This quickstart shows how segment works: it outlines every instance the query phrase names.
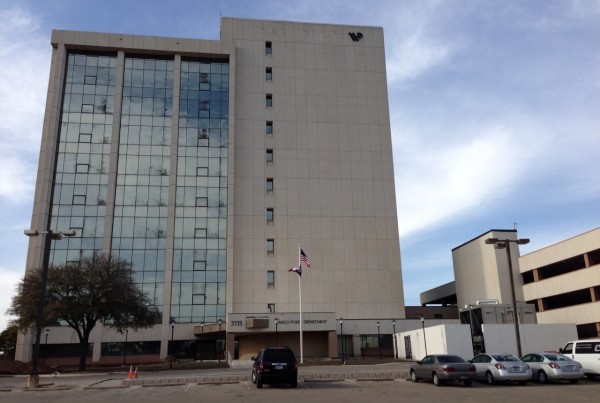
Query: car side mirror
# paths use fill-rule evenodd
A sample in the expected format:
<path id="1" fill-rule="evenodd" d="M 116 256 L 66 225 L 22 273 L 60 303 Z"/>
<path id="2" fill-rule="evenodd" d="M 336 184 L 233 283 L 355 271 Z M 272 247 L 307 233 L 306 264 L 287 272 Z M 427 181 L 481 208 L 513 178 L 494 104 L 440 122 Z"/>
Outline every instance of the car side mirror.
<path id="1" fill-rule="evenodd" d="M 558 348 L 560 349 L 558 350 L 561 355 L 563 353 L 563 349 L 562 348 Z"/>
<path id="2" fill-rule="evenodd" d="M 421 365 L 421 360 L 420 360 L 416 362 L 416 364 Z"/>

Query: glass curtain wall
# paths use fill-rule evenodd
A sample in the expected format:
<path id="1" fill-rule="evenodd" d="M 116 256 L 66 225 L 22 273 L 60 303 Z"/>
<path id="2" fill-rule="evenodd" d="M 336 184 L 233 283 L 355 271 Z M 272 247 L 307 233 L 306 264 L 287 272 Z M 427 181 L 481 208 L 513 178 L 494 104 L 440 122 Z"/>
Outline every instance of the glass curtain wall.
<path id="1" fill-rule="evenodd" d="M 112 130 L 117 55 L 107 55 L 76 53 L 69 53 L 67 59 L 55 177 L 52 202 L 50 229 L 60 231 L 72 229 L 76 231 L 76 237 L 53 241 L 50 259 L 51 264 L 59 265 L 71 261 L 76 261 L 85 256 L 89 256 L 96 250 L 102 250 L 104 230 L 111 136 Z"/>
<path id="2" fill-rule="evenodd" d="M 220 319 L 225 320 L 226 287 L 227 199 L 227 178 L 229 87 L 229 66 L 226 61 L 210 60 L 185 60 L 181 61 L 181 80 L 176 197 L 171 317 L 179 323 L 214 323 Z"/>
<path id="3" fill-rule="evenodd" d="M 167 230 L 171 131 L 172 120 L 173 80 L 173 61 L 147 57 L 126 56 L 125 61 L 119 154 L 112 241 L 112 252 L 132 263 L 135 282 L 151 299 L 161 313 L 163 308 L 163 296 L 165 269 L 165 255 Z"/>

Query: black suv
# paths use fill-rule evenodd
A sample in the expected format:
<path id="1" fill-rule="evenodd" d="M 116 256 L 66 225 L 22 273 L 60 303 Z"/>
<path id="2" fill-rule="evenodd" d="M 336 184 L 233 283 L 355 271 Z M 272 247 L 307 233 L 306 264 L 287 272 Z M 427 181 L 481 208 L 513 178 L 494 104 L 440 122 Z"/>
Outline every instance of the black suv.
<path id="1" fill-rule="evenodd" d="M 264 383 L 270 384 L 277 383 L 288 383 L 293 387 L 297 387 L 297 362 L 293 351 L 288 347 L 263 347 L 259 352 L 257 357 L 251 357 L 254 362 L 252 372 L 252 382 L 256 384 L 258 388 L 262 388 Z"/>

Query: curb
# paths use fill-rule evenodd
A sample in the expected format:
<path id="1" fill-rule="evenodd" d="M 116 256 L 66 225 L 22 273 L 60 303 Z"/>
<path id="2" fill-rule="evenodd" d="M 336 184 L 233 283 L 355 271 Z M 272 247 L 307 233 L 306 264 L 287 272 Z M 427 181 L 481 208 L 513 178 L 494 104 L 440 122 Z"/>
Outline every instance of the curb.
<path id="1" fill-rule="evenodd" d="M 196 384 L 200 385 L 211 384 L 228 384 L 251 381 L 250 375 L 220 375 L 218 376 L 175 377 L 165 378 L 129 379 L 122 380 L 119 387 L 140 386 L 144 387 L 157 386 L 178 386 L 188 384 Z M 298 375 L 298 380 L 305 382 L 333 382 L 350 380 L 359 381 L 388 381 L 408 379 L 408 371 L 403 370 L 397 371 L 367 372 L 362 371 L 356 372 L 334 372 L 302 373 Z"/>

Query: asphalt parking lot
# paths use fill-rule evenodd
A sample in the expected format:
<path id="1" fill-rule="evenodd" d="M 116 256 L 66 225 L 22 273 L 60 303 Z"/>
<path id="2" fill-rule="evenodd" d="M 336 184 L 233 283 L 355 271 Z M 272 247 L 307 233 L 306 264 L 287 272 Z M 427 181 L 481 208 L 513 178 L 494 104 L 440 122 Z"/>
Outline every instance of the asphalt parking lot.
<path id="1" fill-rule="evenodd" d="M 98 389 L 77 389 L 30 391 L 17 391 L 0 393 L 0 402 L 104 402 L 112 401 L 125 402 L 148 402 L 187 401 L 198 400 L 216 402 L 299 402 L 396 402 L 400 401 L 421 402 L 441 401 L 446 402 L 504 402 L 508 401 L 527 402 L 556 401 L 558 396 L 568 396 L 569 402 L 586 402 L 597 401 L 600 396 L 600 382 L 584 381 L 577 385 L 561 384 L 540 385 L 532 383 L 526 386 L 508 385 L 490 386 L 476 382 L 470 387 L 455 385 L 447 385 L 436 387 L 429 383 L 422 382 L 416 383 L 406 380 L 368 381 L 339 381 L 299 382 L 297 389 L 286 386 L 266 386 L 261 390 L 249 381 L 233 383 L 209 384 L 190 384 L 167 386 L 137 386 L 122 388 Z"/>
<path id="2" fill-rule="evenodd" d="M 26 376 L 0 377 L 0 402 L 137 402 L 202 401 L 234 403 L 239 402 L 342 402 L 347 403 L 362 402 L 430 402 L 434 401 L 453 402 L 531 402 L 552 401 L 568 399 L 569 403 L 600 401 L 600 380 L 583 379 L 576 385 L 561 383 L 542 385 L 531 382 L 524 387 L 513 384 L 488 385 L 476 382 L 470 387 L 465 387 L 460 384 L 450 384 L 438 387 L 429 382 L 414 383 L 406 379 L 410 362 L 375 365 L 360 365 L 317 367 L 302 367 L 300 371 L 298 387 L 292 388 L 286 385 L 267 385 L 259 390 L 249 379 L 249 368 L 236 368 L 195 371 L 169 371 L 141 374 L 141 380 L 162 382 L 133 383 L 126 380 L 127 372 L 98 374 L 69 374 L 57 376 L 43 376 L 40 381 L 42 388 L 31 390 L 24 389 Z M 394 378 L 398 373 L 404 376 Z"/>

